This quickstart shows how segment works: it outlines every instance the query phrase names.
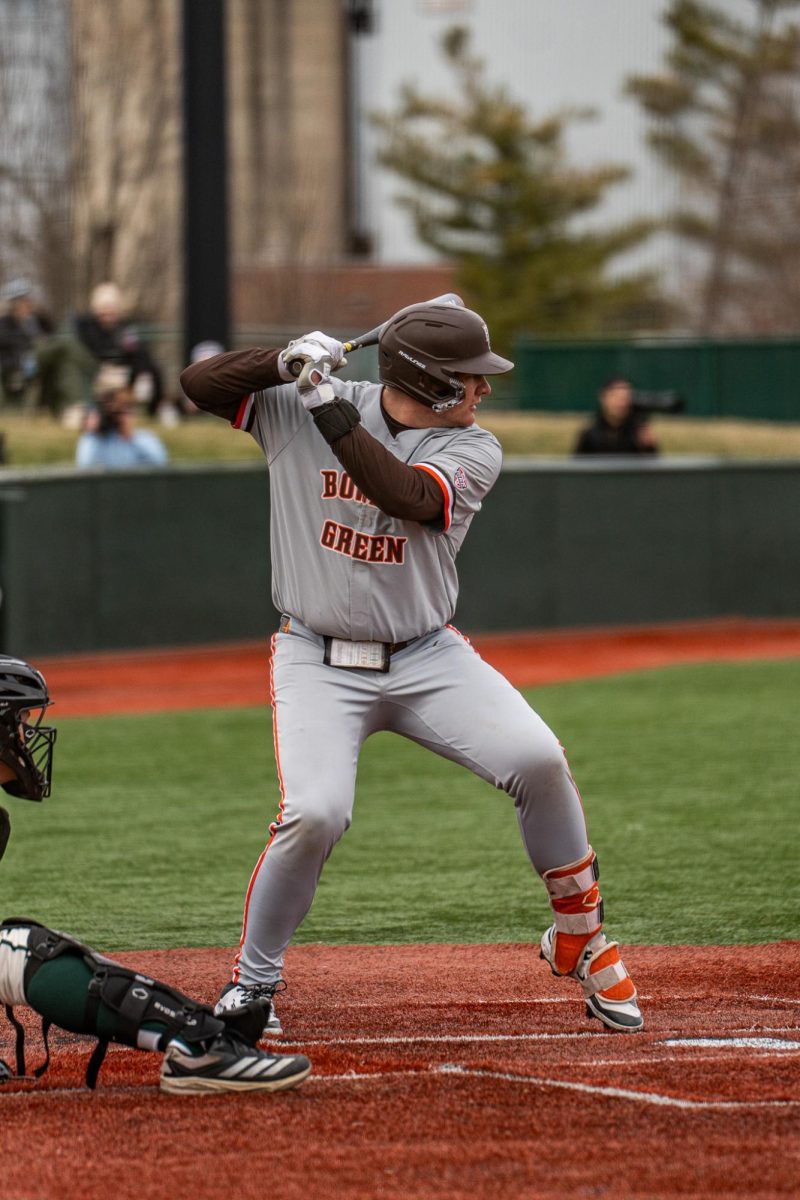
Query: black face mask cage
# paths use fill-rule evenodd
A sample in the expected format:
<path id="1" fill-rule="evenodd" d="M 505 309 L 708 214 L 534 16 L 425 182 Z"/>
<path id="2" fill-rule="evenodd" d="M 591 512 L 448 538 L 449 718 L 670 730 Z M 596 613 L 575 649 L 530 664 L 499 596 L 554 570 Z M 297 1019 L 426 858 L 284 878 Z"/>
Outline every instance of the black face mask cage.
<path id="1" fill-rule="evenodd" d="M 56 728 L 42 724 L 47 705 L 32 709 L 8 709 L 0 717 L 0 736 L 8 745 L 11 753 L 2 755 L 3 761 L 18 771 L 18 777 L 3 785 L 5 791 L 11 795 L 30 799 L 41 800 L 50 796 L 52 773 L 53 750 L 57 732 Z M 31 720 L 32 713 L 36 713 L 35 719 Z"/>
<path id="2" fill-rule="evenodd" d="M 42 800 L 50 795 L 52 774 L 53 751 L 57 732 L 55 727 L 41 725 L 46 711 L 42 708 L 35 723 L 22 722 L 22 732 L 25 752 L 32 762 L 35 773 L 39 776 L 42 786 Z"/>

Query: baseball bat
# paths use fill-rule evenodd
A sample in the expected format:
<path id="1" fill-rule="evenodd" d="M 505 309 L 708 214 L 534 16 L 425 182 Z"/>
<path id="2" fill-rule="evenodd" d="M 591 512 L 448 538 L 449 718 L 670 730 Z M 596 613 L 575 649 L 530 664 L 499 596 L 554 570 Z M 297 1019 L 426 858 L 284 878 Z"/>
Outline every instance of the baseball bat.
<path id="1" fill-rule="evenodd" d="M 346 353 L 368 346 L 377 344 L 385 327 L 392 318 L 389 318 L 369 331 L 357 336 L 343 344 Z M 464 307 L 464 302 L 458 294 L 450 292 L 419 303 L 448 305 L 458 307 Z M 291 364 L 292 373 L 297 376 L 302 370 L 303 362 L 296 361 Z M 406 311 L 401 308 L 400 312 Z M 393 316 L 399 315 L 396 312 Z"/>

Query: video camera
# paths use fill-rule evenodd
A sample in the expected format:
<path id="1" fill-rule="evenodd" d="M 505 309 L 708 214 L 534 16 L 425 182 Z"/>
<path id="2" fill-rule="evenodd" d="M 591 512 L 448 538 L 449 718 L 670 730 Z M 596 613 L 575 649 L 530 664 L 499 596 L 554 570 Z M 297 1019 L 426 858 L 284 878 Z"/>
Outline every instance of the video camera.
<path id="1" fill-rule="evenodd" d="M 685 411 L 685 400 L 676 390 L 632 390 L 632 410 L 642 416 L 675 414 Z"/>
<path id="2" fill-rule="evenodd" d="M 102 436 L 121 431 L 125 415 L 133 408 L 133 398 L 128 388 L 109 389 L 96 397 L 96 405 L 98 416 L 97 433 Z"/>
<path id="3" fill-rule="evenodd" d="M 101 366 L 94 383 L 93 389 L 94 401 L 98 415 L 96 432 L 102 436 L 119 431 L 121 423 L 121 415 L 131 402 L 129 391 L 131 382 L 130 369 L 122 364 L 106 362 Z"/>
<path id="4" fill-rule="evenodd" d="M 100 398 L 97 404 L 99 419 L 97 427 L 97 433 L 102 436 L 118 431 L 120 427 L 120 411 L 114 407 L 113 394 L 111 399 Z"/>

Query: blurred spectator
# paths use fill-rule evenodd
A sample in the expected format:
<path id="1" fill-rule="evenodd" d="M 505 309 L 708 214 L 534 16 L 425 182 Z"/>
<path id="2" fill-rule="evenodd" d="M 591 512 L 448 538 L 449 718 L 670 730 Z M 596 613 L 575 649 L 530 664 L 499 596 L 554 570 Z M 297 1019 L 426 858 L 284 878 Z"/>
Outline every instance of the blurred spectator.
<path id="1" fill-rule="evenodd" d="M 86 399 L 92 372 L 92 360 L 83 347 L 71 337 L 58 332 L 50 315 L 33 304 L 31 284 L 22 278 L 8 283 L 1 293 L 6 309 L 0 320 L 0 380 L 4 402 L 31 408 L 41 406 L 55 414 Z"/>
<path id="2" fill-rule="evenodd" d="M 164 466 L 168 461 L 168 454 L 162 442 L 153 432 L 136 429 L 136 401 L 131 387 L 114 377 L 106 367 L 101 373 L 96 406 L 89 412 L 84 431 L 78 442 L 76 450 L 76 465 L 83 468 L 102 467 L 111 470 L 145 466 Z"/>
<path id="3" fill-rule="evenodd" d="M 608 380 L 600 390 L 596 414 L 592 422 L 581 431 L 574 451 L 574 455 L 589 455 L 604 454 L 615 455 L 646 454 L 653 455 L 659 452 L 646 413 L 637 412 L 634 406 L 633 389 L 629 381 L 619 376 Z"/>
<path id="4" fill-rule="evenodd" d="M 123 305 L 120 289 L 113 283 L 102 283 L 93 290 L 90 300 L 90 311 L 78 316 L 75 321 L 75 333 L 98 365 L 113 364 L 127 367 L 135 399 L 147 408 L 149 415 L 156 415 L 163 398 L 163 387 L 160 369 L 141 340 L 136 329 L 122 319 Z"/>

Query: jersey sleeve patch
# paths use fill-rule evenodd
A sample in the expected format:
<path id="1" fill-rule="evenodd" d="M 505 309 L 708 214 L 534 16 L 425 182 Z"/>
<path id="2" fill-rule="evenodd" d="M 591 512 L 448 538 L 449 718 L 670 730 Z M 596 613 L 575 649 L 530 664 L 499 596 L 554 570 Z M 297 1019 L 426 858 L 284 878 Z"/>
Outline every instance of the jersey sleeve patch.
<path id="1" fill-rule="evenodd" d="M 253 421 L 255 398 L 255 394 L 250 394 L 242 399 L 241 403 L 232 424 L 234 428 L 249 431 Z"/>
<path id="2" fill-rule="evenodd" d="M 460 491 L 464 491 L 468 486 L 468 480 L 466 472 L 462 466 L 458 466 L 455 471 L 453 477 L 454 487 Z"/>
<path id="3" fill-rule="evenodd" d="M 451 526 L 453 509 L 454 495 L 449 480 L 439 469 L 427 463 L 414 464 L 415 469 L 424 471 L 437 481 L 443 494 L 444 505 L 441 532 L 447 532 Z"/>

